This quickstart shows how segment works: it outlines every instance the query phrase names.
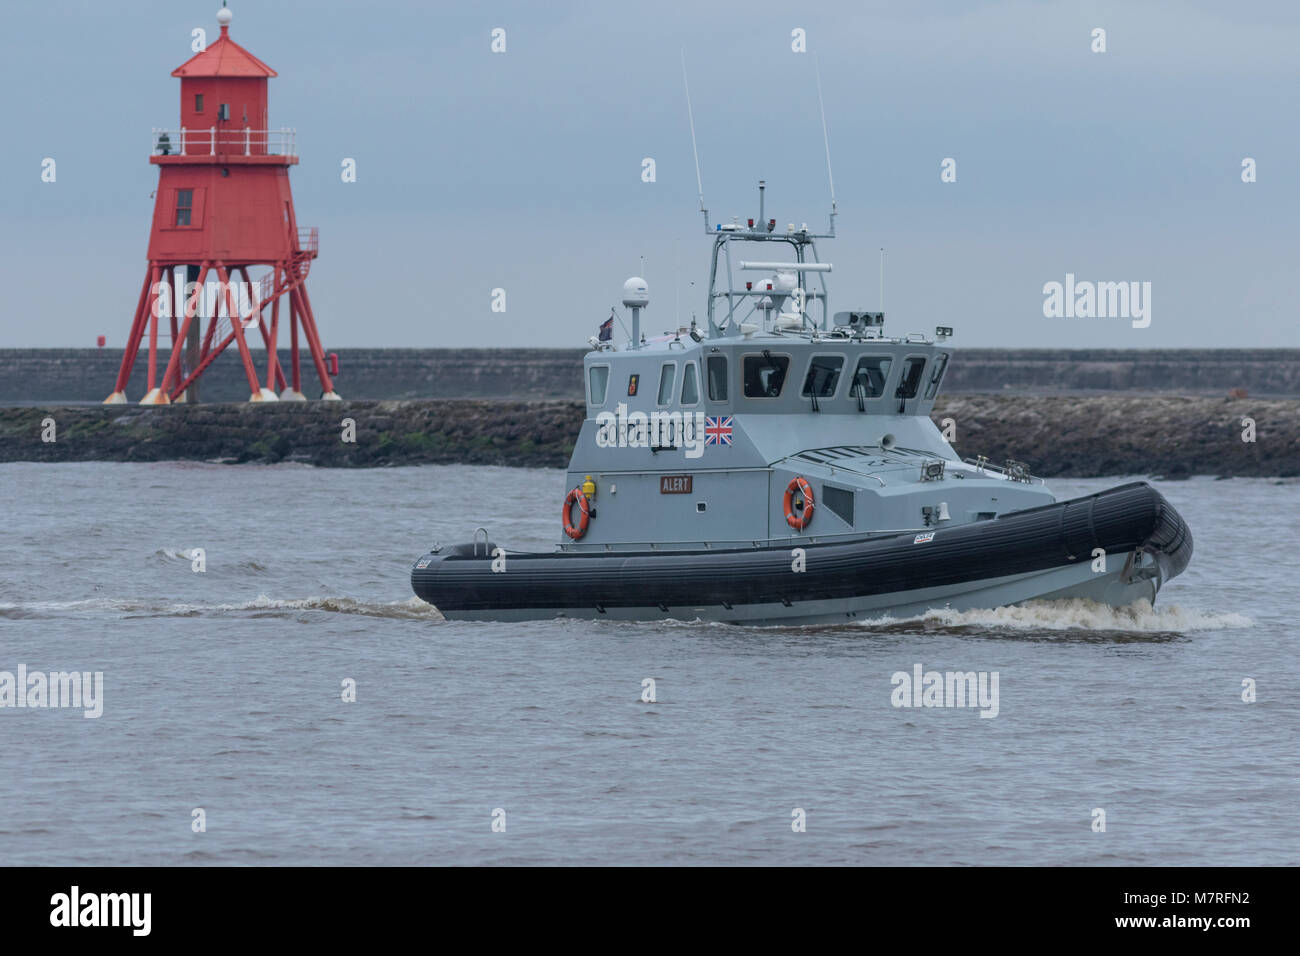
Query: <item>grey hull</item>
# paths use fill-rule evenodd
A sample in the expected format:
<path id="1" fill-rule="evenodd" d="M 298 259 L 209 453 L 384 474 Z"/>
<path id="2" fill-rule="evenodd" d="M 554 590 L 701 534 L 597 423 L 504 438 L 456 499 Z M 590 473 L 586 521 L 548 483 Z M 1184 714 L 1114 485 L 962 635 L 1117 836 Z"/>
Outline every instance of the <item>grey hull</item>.
<path id="1" fill-rule="evenodd" d="M 882 535 L 856 541 L 701 552 L 645 552 L 634 554 L 508 553 L 488 543 L 459 545 L 425 554 L 412 569 L 413 590 L 450 619 L 514 621 L 564 618 L 625 620 L 696 620 L 746 624 L 815 624 L 918 615 L 932 609 L 989 609 L 1040 599 L 1084 598 L 1115 607 L 1156 598 L 1161 587 L 1185 568 L 1194 549 L 1190 531 L 1175 509 L 1149 484 L 1138 482 L 1079 498 L 947 529 Z"/>

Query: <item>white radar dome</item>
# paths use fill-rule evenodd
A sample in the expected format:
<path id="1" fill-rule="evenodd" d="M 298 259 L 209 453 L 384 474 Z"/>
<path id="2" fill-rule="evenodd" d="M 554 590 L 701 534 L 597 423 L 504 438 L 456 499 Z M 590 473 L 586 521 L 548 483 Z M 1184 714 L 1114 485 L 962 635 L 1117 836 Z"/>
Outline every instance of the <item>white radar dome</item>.
<path id="1" fill-rule="evenodd" d="M 648 286 L 644 279 L 637 277 L 630 277 L 623 285 L 623 305 L 630 307 L 643 307 L 648 306 L 649 300 Z"/>
<path id="2" fill-rule="evenodd" d="M 771 279 L 772 285 L 772 291 L 779 293 L 791 293 L 797 286 L 797 275 L 793 272 L 778 271 Z"/>

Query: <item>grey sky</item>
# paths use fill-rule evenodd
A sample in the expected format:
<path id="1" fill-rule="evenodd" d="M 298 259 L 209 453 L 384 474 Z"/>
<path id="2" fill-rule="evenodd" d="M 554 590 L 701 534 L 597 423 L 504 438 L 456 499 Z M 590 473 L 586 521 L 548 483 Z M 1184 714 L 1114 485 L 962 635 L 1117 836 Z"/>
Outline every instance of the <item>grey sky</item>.
<path id="1" fill-rule="evenodd" d="M 1292 3 L 1006 2 L 966 3 L 431 3 L 232 0 L 232 38 L 280 72 L 270 87 L 271 126 L 296 126 L 302 163 L 291 172 L 299 223 L 320 227 L 321 253 L 308 282 L 326 346 L 582 346 L 646 256 L 651 331 L 704 311 L 708 245 L 699 217 L 678 51 L 686 51 L 707 202 L 714 223 L 757 215 L 756 180 L 767 179 L 769 216 L 823 228 L 829 201 L 812 59 L 820 58 L 839 206 L 839 240 L 827 244 L 833 309 L 877 307 L 879 246 L 887 246 L 886 328 L 895 334 L 953 324 L 960 346 L 1177 347 L 1298 345 L 1293 285 L 1300 146 L 1295 117 L 1300 7 Z M 7 297 L 0 346 L 90 346 L 99 333 L 121 348 L 143 274 L 156 171 L 147 161 L 150 128 L 178 125 L 179 82 L 168 73 L 190 56 L 190 29 L 202 25 L 215 40 L 217 0 L 54 2 L 7 7 L 3 32 L 5 149 L 0 150 L 0 260 Z M 1152 282 L 1152 325 L 1140 330 L 1121 319 L 1044 319 L 1042 286 L 1070 272 L 1082 280 Z M 342 158 L 357 159 L 358 183 L 340 182 Z M 489 52 L 492 28 L 507 30 L 507 53 Z M 489 311 L 494 286 L 507 289 L 506 314 Z M 957 183 L 939 182 L 944 157 L 957 159 Z M 1258 161 L 1258 183 L 1241 182 L 1242 158 Z M 57 183 L 40 182 L 44 156 L 57 159 Z M 1107 53 L 1090 52 L 1092 28 L 1107 30 Z M 809 54 L 791 52 L 793 28 L 806 30 Z M 642 157 L 656 159 L 657 183 L 641 182 Z"/>

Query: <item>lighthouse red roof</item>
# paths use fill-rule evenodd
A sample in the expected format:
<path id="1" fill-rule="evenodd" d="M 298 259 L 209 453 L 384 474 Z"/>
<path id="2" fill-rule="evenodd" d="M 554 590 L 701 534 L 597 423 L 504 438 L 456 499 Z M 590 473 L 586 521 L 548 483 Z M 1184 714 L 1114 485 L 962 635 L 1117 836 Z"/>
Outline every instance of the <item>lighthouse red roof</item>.
<path id="1" fill-rule="evenodd" d="M 177 77 L 209 77 L 213 76 L 236 77 L 274 77 L 278 75 L 272 68 L 228 37 L 228 22 L 221 25 L 221 34 L 217 40 L 173 71 L 171 75 Z"/>

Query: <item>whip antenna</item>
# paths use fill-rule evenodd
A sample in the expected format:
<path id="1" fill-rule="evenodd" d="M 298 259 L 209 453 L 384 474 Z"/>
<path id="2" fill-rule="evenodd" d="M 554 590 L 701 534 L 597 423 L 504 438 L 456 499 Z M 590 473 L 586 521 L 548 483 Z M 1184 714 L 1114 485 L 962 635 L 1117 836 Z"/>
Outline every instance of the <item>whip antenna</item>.
<path id="1" fill-rule="evenodd" d="M 702 182 L 695 129 L 693 119 L 693 113 L 684 54 L 684 50 L 681 50 L 681 58 L 684 86 L 687 102 L 689 120 L 696 173 L 700 207 L 704 220 L 706 230 L 708 234 L 708 215 L 704 203 Z"/>
<path id="2" fill-rule="evenodd" d="M 834 236 L 834 222 L 837 212 L 829 146 L 829 142 L 825 111 L 820 78 L 819 60 L 815 52 L 814 57 L 815 72 L 819 104 L 820 109 L 828 171 L 828 177 L 831 201 L 830 224 L 830 234 Z"/>
<path id="3" fill-rule="evenodd" d="M 880 253 L 880 286 L 879 290 L 880 302 L 879 308 L 882 313 L 884 309 L 885 268 L 885 249 L 881 246 Z"/>

